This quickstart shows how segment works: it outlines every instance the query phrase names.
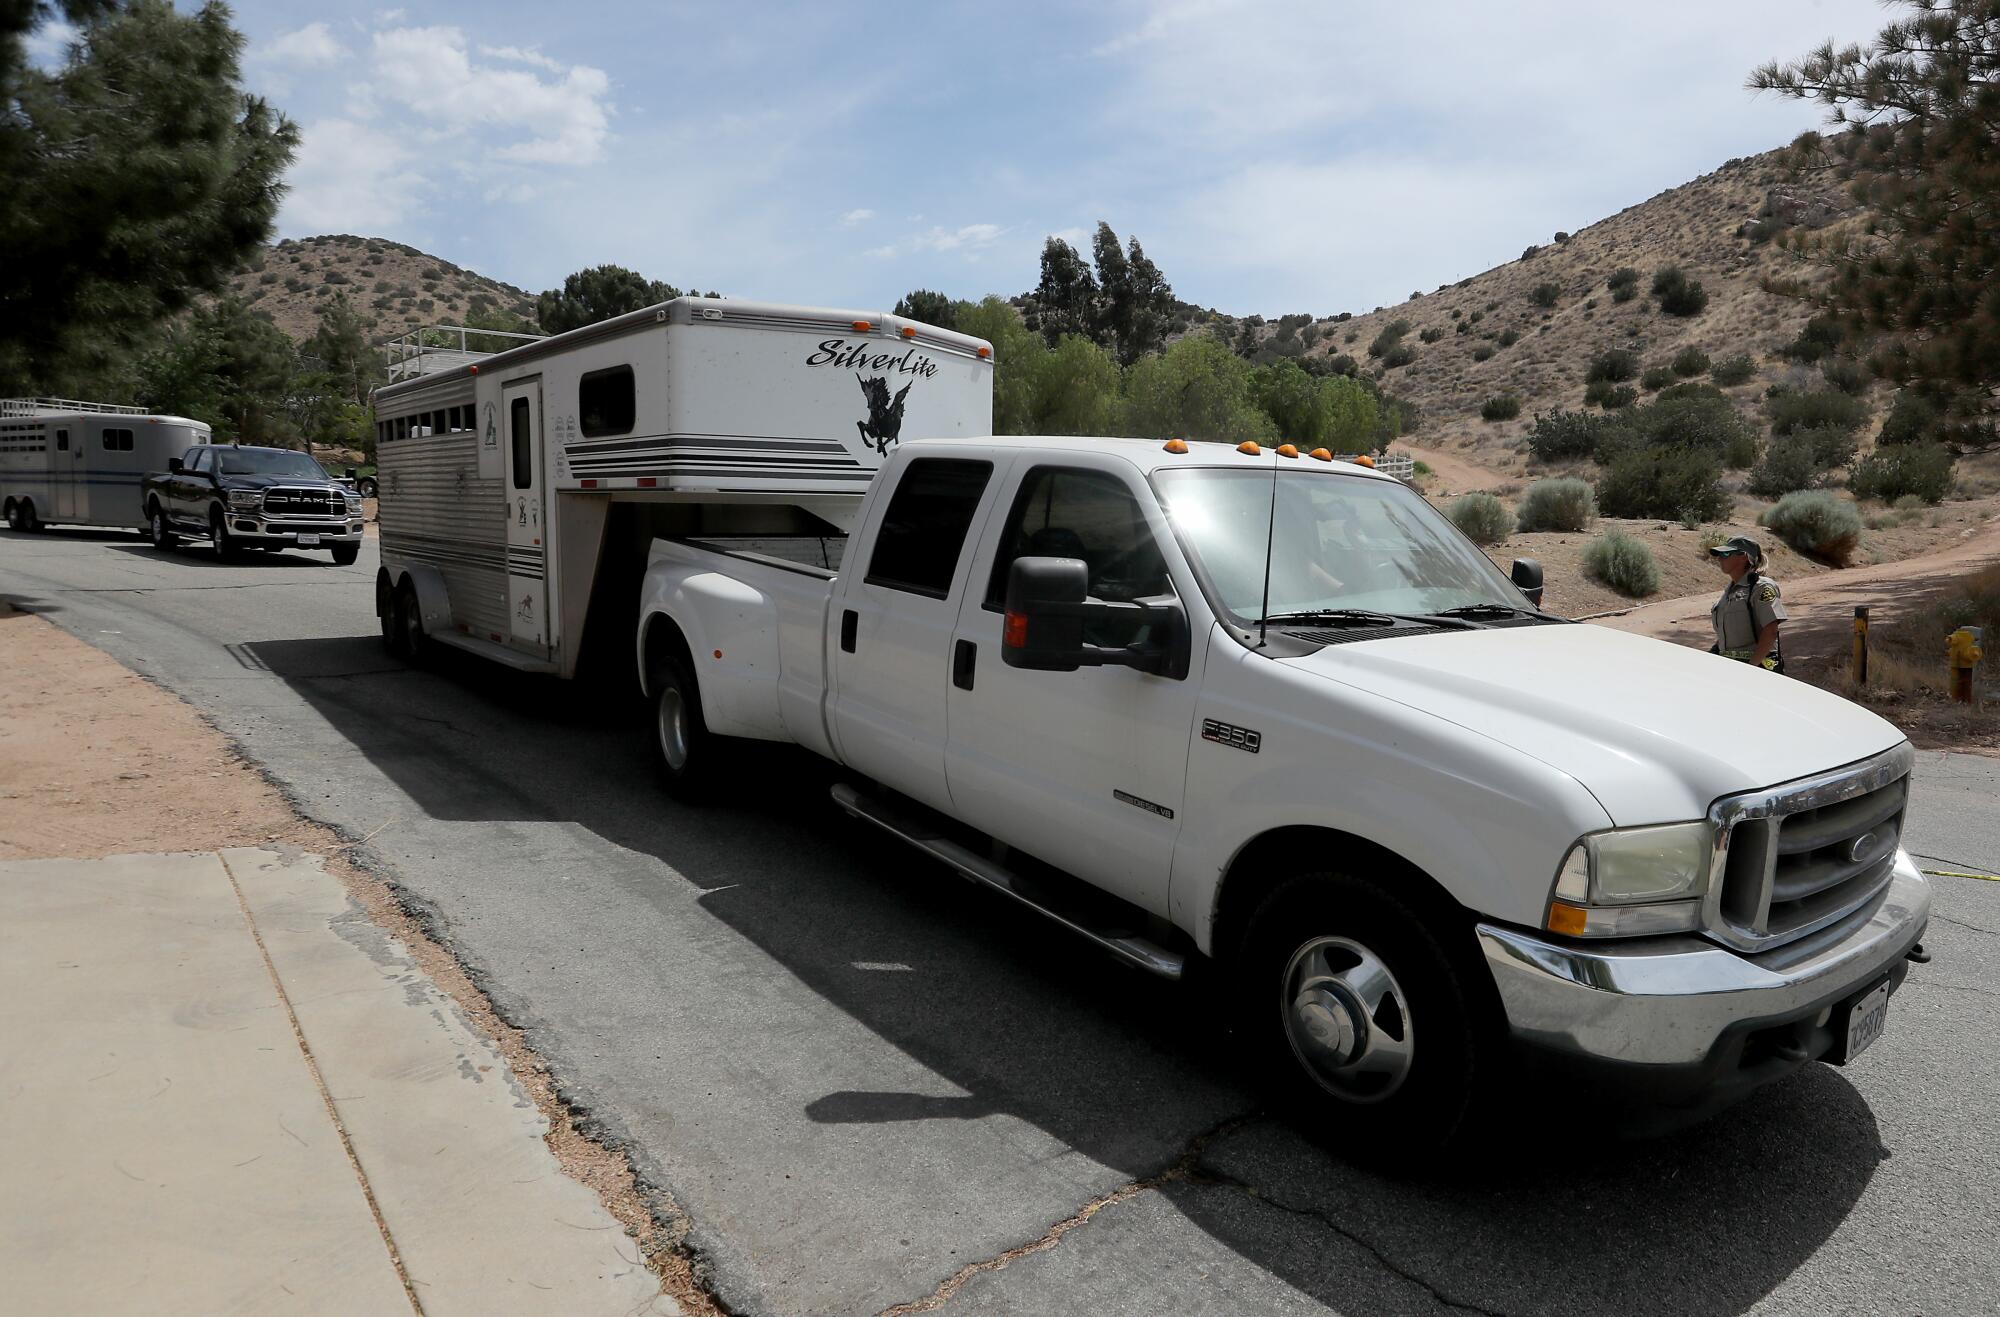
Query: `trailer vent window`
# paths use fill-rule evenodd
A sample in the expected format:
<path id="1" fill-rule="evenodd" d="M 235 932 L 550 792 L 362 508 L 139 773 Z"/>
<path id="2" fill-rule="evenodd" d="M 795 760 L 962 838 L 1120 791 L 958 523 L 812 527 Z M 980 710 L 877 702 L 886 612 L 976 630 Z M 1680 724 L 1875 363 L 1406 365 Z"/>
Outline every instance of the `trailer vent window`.
<path id="1" fill-rule="evenodd" d="M 512 466 L 512 484 L 515 489 L 527 489 L 533 486 L 533 466 L 531 446 L 531 417 L 529 401 L 524 397 L 517 397 L 512 402 L 510 410 L 510 431 Z"/>
<path id="2" fill-rule="evenodd" d="M 126 428 L 107 428 L 102 433 L 103 448 L 107 451 L 132 451 L 134 444 L 134 431 Z"/>
<path id="3" fill-rule="evenodd" d="M 584 373 L 579 380 L 579 426 L 585 438 L 627 434 L 633 430 L 636 419 L 635 382 L 633 369 L 628 365 Z"/>
<path id="4" fill-rule="evenodd" d="M 885 512 L 866 579 L 867 583 L 937 598 L 947 598 L 966 535 L 991 474 L 990 462 L 958 459 L 920 459 L 909 464 Z"/>

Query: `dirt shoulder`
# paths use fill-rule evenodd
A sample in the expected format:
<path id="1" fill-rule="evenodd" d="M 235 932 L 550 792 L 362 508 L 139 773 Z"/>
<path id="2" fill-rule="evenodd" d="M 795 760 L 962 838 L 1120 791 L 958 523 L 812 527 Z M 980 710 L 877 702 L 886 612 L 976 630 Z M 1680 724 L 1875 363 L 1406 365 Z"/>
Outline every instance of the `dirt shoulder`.
<path id="1" fill-rule="evenodd" d="M 501 1017 L 451 954 L 427 935 L 389 883 L 354 866 L 346 842 L 329 830 L 300 818 L 263 774 L 187 704 L 43 619 L 0 605 L 0 666 L 12 679 L 0 685 L 0 859 L 88 858 L 144 852 L 204 852 L 236 847 L 291 847 L 318 854 L 372 919 L 403 943 L 422 970 L 498 1048 L 550 1126 L 545 1140 L 566 1174 L 590 1187 L 640 1247 L 668 1293 L 688 1315 L 719 1311 L 681 1247 L 687 1225 L 665 1196 L 640 1184 L 626 1158 L 588 1139 L 577 1129 L 546 1066 L 528 1047 L 520 1031 Z"/>

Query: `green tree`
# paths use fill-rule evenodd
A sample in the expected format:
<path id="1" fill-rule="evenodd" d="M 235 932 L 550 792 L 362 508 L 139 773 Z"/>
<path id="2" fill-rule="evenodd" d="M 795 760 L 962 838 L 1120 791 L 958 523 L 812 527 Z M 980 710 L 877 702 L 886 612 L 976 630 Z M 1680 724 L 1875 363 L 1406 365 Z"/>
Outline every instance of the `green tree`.
<path id="1" fill-rule="evenodd" d="M 568 275 L 561 289 L 544 291 L 538 299 L 537 318 L 544 333 L 555 334 L 602 321 L 682 296 L 681 290 L 670 284 L 653 280 L 622 266 L 603 264 Z"/>
<path id="2" fill-rule="evenodd" d="M 1864 233 L 1842 228 L 1788 235 L 1786 246 L 1829 278 L 1776 280 L 1773 289 L 1820 304 L 1854 331 L 1881 339 L 1872 361 L 1879 374 L 1948 399 L 1961 423 L 1954 432 L 1961 442 L 1988 446 L 2000 440 L 1992 384 L 2000 375 L 2000 151 L 2000 0 L 1897 0 L 1908 14 L 1887 24 L 1869 47 L 1823 45 L 1795 63 L 1768 63 L 1750 74 L 1750 87 L 1827 105 L 1832 137 L 1808 132 L 1794 142 L 1793 162 L 1802 169 L 1842 177 L 1874 217 Z"/>
<path id="3" fill-rule="evenodd" d="M 1064 240 L 1051 236 L 1045 242 L 1041 258 L 1041 277 L 1035 293 L 1036 325 L 1048 345 L 1053 347 L 1064 334 L 1093 335 L 1098 323 L 1097 304 L 1099 289 L 1091 270 L 1079 253 Z"/>
<path id="4" fill-rule="evenodd" d="M 0 267 L 0 393 L 35 393 L 70 374 L 101 368 L 202 293 L 215 291 L 268 237 L 298 136 L 293 125 L 239 85 L 243 41 L 223 4 L 211 2 L 185 15 L 163 0 L 14 0 L 0 8 Z M 59 14 L 78 27 L 77 37 L 59 69 L 44 72 L 25 63 L 25 37 Z"/>
<path id="5" fill-rule="evenodd" d="M 344 294 L 337 294 L 319 308 L 316 332 L 299 346 L 300 365 L 307 371 L 326 375 L 333 391 L 350 404 L 366 404 L 373 387 L 384 377 L 381 354 L 369 341 L 373 321 L 356 312 Z"/>
<path id="6" fill-rule="evenodd" d="M 945 329 L 954 329 L 953 304 L 944 294 L 926 289 L 917 289 L 910 292 L 898 301 L 893 309 L 893 314 Z"/>
<path id="7" fill-rule="evenodd" d="M 998 296 L 988 296 L 979 303 L 959 302 L 953 306 L 953 317 L 959 331 L 991 343 L 994 353 L 993 425 L 995 434 L 1024 434 L 1034 432 L 1036 378 L 1049 351 L 1037 334 L 1026 327 L 1018 310 Z"/>
<path id="8" fill-rule="evenodd" d="M 1050 435 L 1103 435 L 1119 433 L 1121 372 L 1117 364 L 1105 350 L 1082 336 L 1066 335 L 1052 351 L 1044 351 L 1032 367 L 1031 433 Z"/>
<path id="9" fill-rule="evenodd" d="M 294 433 L 290 401 L 298 371 L 294 345 L 272 321 L 233 297 L 223 297 L 192 312 L 165 334 L 159 346 L 140 358 L 138 400 L 151 410 L 189 416 L 211 423 L 219 440 L 284 444 Z M 321 390 L 330 397 L 338 396 L 330 385 Z"/>
<path id="10" fill-rule="evenodd" d="M 1238 442 L 1247 439 L 1271 441 L 1276 428 L 1251 395 L 1248 365 L 1210 335 L 1187 335 L 1161 353 L 1140 359 L 1126 373 L 1126 424 L 1132 433 L 1157 438 L 1179 437 L 1195 440 Z"/>
<path id="11" fill-rule="evenodd" d="M 1129 239 L 1126 255 L 1127 285 L 1127 311 L 1118 342 L 1119 359 L 1125 366 L 1162 346 L 1173 320 L 1175 302 L 1172 289 L 1159 269 L 1145 254 L 1138 239 Z"/>
<path id="12" fill-rule="evenodd" d="M 1249 374 L 1250 395 L 1272 422 L 1279 437 L 1308 449 L 1321 446 L 1324 424 L 1319 405 L 1319 383 L 1294 360 L 1284 358 L 1274 365 L 1254 368 Z"/>

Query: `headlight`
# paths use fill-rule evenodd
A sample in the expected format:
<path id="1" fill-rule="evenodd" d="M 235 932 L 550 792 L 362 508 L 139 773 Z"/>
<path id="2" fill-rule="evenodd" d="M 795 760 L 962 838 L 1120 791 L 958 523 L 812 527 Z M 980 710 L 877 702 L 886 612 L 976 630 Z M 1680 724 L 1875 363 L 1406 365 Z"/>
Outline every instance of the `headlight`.
<path id="1" fill-rule="evenodd" d="M 360 511 L 362 507 L 362 499 L 360 495 L 352 491 L 343 491 L 348 512 L 352 514 Z"/>
<path id="2" fill-rule="evenodd" d="M 261 490 L 232 490 L 227 493 L 230 507 L 238 509 L 255 509 L 261 505 L 263 495 Z"/>
<path id="3" fill-rule="evenodd" d="M 1698 928 L 1713 855 L 1713 832 L 1707 821 L 1612 830 L 1583 837 L 1572 847 L 1557 875 L 1545 925 L 1549 930 L 1574 936 L 1616 936 L 1685 931 Z"/>

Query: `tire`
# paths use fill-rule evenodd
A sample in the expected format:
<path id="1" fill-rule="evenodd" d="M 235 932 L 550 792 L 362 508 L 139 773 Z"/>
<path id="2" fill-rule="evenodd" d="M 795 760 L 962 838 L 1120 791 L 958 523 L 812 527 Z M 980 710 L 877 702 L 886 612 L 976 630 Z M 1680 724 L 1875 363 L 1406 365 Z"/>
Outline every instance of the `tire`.
<path id="1" fill-rule="evenodd" d="M 386 573 L 378 572 L 376 588 L 378 618 L 384 650 L 393 658 L 405 660 L 408 656 L 403 647 L 403 639 L 397 611 L 396 592 L 389 584 Z"/>
<path id="2" fill-rule="evenodd" d="M 360 547 L 357 543 L 350 545 L 336 545 L 331 550 L 333 564 L 339 566 L 349 566 L 354 564 L 358 559 Z"/>
<path id="3" fill-rule="evenodd" d="M 211 510 L 209 525 L 211 541 L 217 557 L 226 561 L 237 559 L 241 553 L 241 548 L 234 540 L 227 528 L 226 517 L 221 508 Z"/>
<path id="4" fill-rule="evenodd" d="M 714 800 L 721 782 L 725 739 L 709 732 L 702 710 L 698 685 L 682 659 L 676 655 L 660 659 L 652 674 L 652 701 L 651 738 L 662 781 L 669 795 L 694 804 Z"/>
<path id="5" fill-rule="evenodd" d="M 10 529 L 21 530 L 18 505 L 10 499 L 5 501 L 4 505 L 0 505 L 0 517 Z"/>
<path id="6" fill-rule="evenodd" d="M 155 502 L 148 508 L 148 534 L 153 547 L 163 552 L 170 552 L 176 547 L 177 537 L 159 504 Z"/>
<path id="7" fill-rule="evenodd" d="M 1237 1019 L 1249 1021 L 1250 1040 L 1272 1096 L 1311 1134 L 1351 1159 L 1403 1169 L 1431 1165 L 1467 1136 L 1505 1045 L 1473 964 L 1438 940 L 1453 926 L 1373 883 L 1339 872 L 1303 874 L 1276 888 L 1252 917 L 1236 974 Z"/>
<path id="8" fill-rule="evenodd" d="M 379 486 L 375 477 L 363 476 L 356 480 L 356 491 L 362 498 L 373 498 L 378 497 Z"/>
<path id="9" fill-rule="evenodd" d="M 25 532 L 36 532 L 43 528 L 38 518 L 32 499 L 22 499 L 16 508 L 17 528 Z"/>
<path id="10" fill-rule="evenodd" d="M 421 606 L 413 586 L 406 580 L 395 592 L 392 622 L 397 634 L 394 640 L 389 641 L 391 652 L 413 665 L 423 664 L 428 657 L 430 646 L 423 624 Z"/>

